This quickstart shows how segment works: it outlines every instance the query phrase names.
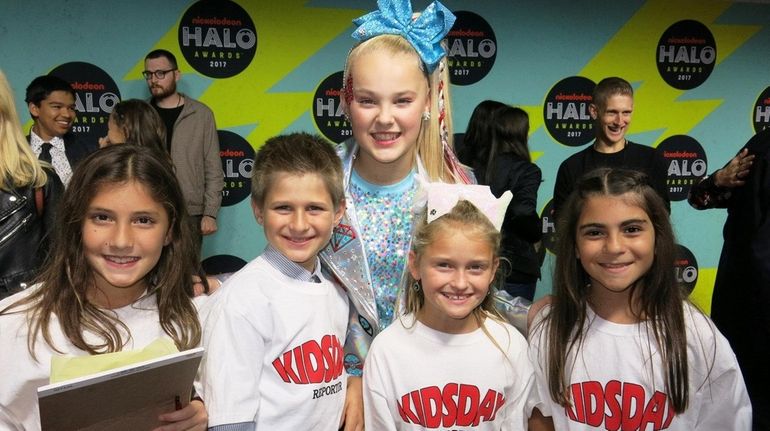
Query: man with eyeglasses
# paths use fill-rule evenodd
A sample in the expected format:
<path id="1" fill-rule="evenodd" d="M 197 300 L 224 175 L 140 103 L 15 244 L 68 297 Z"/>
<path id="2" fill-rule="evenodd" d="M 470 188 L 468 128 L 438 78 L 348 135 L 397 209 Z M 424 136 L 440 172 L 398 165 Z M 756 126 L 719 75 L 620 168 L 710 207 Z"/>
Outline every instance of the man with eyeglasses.
<path id="1" fill-rule="evenodd" d="M 219 146 L 215 121 L 213 113 L 206 105 L 177 91 L 176 83 L 182 75 L 178 69 L 175 56 L 167 50 L 156 49 L 145 56 L 145 69 L 142 73 L 152 96 L 150 102 L 165 123 L 167 135 L 167 147 L 175 166 L 176 174 L 183 192 L 189 213 L 198 233 L 204 235 L 213 234 L 217 229 L 216 218 L 221 202 L 224 179 L 219 151 Z"/>

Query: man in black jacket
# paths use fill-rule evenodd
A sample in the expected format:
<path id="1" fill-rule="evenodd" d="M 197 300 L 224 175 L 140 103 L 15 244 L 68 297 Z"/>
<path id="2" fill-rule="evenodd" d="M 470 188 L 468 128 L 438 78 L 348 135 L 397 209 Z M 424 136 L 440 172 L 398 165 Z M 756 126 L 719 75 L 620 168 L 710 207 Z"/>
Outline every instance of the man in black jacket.
<path id="1" fill-rule="evenodd" d="M 727 208 L 728 214 L 723 230 L 724 241 L 713 292 L 711 317 L 719 329 L 729 341 L 739 362 L 753 406 L 754 430 L 770 430 L 770 329 L 770 160 L 767 155 L 770 148 L 770 128 L 756 134 L 729 163 L 691 188 L 688 200 L 695 209 Z"/>

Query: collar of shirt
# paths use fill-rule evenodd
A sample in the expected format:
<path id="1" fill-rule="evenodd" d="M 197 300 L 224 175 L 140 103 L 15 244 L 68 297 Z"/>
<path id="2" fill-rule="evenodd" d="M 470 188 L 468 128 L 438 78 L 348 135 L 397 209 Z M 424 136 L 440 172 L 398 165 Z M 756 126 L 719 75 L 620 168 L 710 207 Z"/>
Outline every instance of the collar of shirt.
<path id="1" fill-rule="evenodd" d="M 269 264 L 286 276 L 303 282 L 320 283 L 322 278 L 319 259 L 316 256 L 315 263 L 315 268 L 313 272 L 308 271 L 298 264 L 290 260 L 276 249 L 272 246 L 268 244 L 262 255 Z"/>
<path id="2" fill-rule="evenodd" d="M 34 131 L 30 130 L 30 144 L 33 150 L 36 154 L 40 154 L 42 144 L 47 141 L 45 141 L 37 135 Z M 64 141 L 62 137 L 55 137 L 48 142 L 52 145 L 52 147 L 62 151 L 64 153 L 65 149 Z"/>

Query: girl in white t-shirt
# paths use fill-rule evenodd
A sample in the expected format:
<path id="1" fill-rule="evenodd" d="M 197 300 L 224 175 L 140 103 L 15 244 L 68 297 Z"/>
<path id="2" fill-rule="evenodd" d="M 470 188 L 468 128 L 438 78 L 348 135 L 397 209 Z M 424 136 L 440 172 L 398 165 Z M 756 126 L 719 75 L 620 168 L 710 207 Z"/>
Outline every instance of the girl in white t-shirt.
<path id="1" fill-rule="evenodd" d="M 53 248 L 37 285 L 0 302 L 0 420 L 0 429 L 40 430 L 40 422 L 36 389 L 49 383 L 52 357 L 60 355 L 82 356 L 141 349 L 159 338 L 170 338 L 181 351 L 199 345 L 201 332 L 192 296 L 190 274 L 194 272 L 197 254 L 182 194 L 167 158 L 155 154 L 152 149 L 120 144 L 97 151 L 79 164 L 59 206 Z M 159 415 L 159 422 L 166 423 L 159 430 L 205 430 L 207 418 L 205 408 L 200 401 L 193 401 L 179 410 Z M 98 410 L 98 405 L 83 407 Z"/>
<path id="2" fill-rule="evenodd" d="M 676 244 L 665 203 L 650 185 L 645 173 L 604 167 L 591 172 L 579 181 L 559 217 L 553 294 L 535 317 L 530 336 L 530 355 L 535 365 L 538 388 L 544 399 L 542 413 L 551 417 L 557 430 L 749 430 L 751 426 L 751 408 L 742 376 L 730 346 L 708 318 L 691 304 L 676 281 L 674 267 Z"/>
<path id="3" fill-rule="evenodd" d="M 437 184 L 424 184 L 427 195 L 427 209 L 418 222 L 409 254 L 405 313 L 374 339 L 364 370 L 365 429 L 381 430 L 446 429 L 481 430 L 524 430 L 536 402 L 533 369 L 527 357 L 527 345 L 522 335 L 495 312 L 491 290 L 499 264 L 500 224 L 511 196 L 509 191 L 498 202 L 486 186 Z"/>

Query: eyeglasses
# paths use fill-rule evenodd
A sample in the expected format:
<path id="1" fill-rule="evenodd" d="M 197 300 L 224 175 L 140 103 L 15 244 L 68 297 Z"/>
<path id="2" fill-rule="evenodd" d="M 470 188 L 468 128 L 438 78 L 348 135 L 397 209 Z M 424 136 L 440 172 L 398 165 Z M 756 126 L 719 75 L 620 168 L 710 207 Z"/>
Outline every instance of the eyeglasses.
<path id="1" fill-rule="evenodd" d="M 142 72 L 143 77 L 147 80 L 152 79 L 150 78 L 154 75 L 157 79 L 163 79 L 167 73 L 177 70 L 176 68 L 171 68 L 173 69 L 164 70 L 148 71 L 146 70 Z"/>

